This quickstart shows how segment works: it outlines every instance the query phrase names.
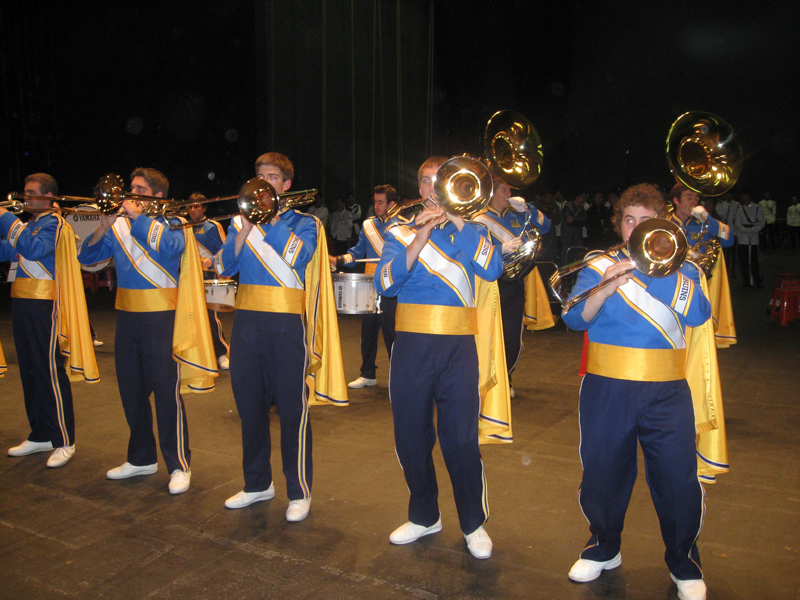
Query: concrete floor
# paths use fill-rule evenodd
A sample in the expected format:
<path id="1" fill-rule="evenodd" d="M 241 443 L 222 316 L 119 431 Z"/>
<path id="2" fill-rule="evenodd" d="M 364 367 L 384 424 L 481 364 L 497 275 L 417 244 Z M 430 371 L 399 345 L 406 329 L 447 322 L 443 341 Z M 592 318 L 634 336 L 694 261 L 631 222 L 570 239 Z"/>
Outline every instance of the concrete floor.
<path id="1" fill-rule="evenodd" d="M 224 500 L 242 488 L 240 430 L 227 372 L 219 378 L 216 393 L 186 396 L 193 461 L 192 488 L 182 496 L 169 496 L 164 463 L 156 475 L 120 481 L 106 481 L 104 471 L 124 462 L 128 433 L 117 392 L 113 360 L 114 316 L 112 295 L 103 290 L 89 298 L 91 319 L 105 345 L 97 351 L 102 380 L 98 385 L 74 384 L 78 454 L 64 469 L 46 469 L 47 453 L 0 461 L 0 598 L 28 600 L 70 598 L 157 599 L 362 598 L 435 600 L 439 598 L 674 599 L 677 593 L 665 567 L 657 521 L 642 473 L 633 493 L 623 540 L 623 566 L 588 584 L 571 584 L 566 575 L 589 534 L 575 497 L 582 472 L 578 456 L 577 398 L 580 381 L 577 375 L 582 335 L 561 328 L 525 334 L 526 347 L 514 379 L 517 397 L 513 404 L 514 444 L 483 447 L 492 516 L 486 527 L 495 542 L 493 558 L 481 562 L 470 557 L 459 529 L 446 471 L 436 448 L 444 531 L 402 548 L 389 545 L 388 534 L 405 520 L 408 494 L 394 452 L 385 352 L 380 350 L 378 387 L 353 391 L 349 408 L 312 408 L 315 474 L 312 513 L 298 525 L 285 522 L 285 482 L 278 474 L 275 499 L 238 510 L 224 509 Z M 783 328 L 769 322 L 765 311 L 771 290 L 740 290 L 734 279 L 733 297 L 740 344 L 719 352 L 732 471 L 707 489 L 707 516 L 699 544 L 709 592 L 712 599 L 800 599 L 800 360 L 800 321 Z M 0 287 L 0 338 L 10 369 L 0 384 L 0 448 L 17 445 L 28 433 L 11 330 L 7 285 Z M 348 380 L 358 376 L 360 317 L 339 317 Z M 775 272 L 800 271 L 800 259 L 785 252 L 764 255 L 765 281 L 769 289 Z M 232 315 L 223 316 L 229 333 Z M 280 465 L 275 443 L 273 465 Z"/>

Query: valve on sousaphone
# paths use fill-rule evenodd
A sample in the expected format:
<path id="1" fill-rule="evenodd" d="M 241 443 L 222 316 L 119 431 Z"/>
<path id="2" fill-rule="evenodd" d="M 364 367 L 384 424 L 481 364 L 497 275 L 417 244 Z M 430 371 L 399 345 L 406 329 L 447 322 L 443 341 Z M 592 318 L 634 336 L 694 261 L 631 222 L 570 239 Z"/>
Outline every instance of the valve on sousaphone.
<path id="1" fill-rule="evenodd" d="M 731 127 L 722 119 L 711 113 L 693 110 L 682 115 L 671 125 L 666 142 L 666 150 L 669 166 L 678 181 L 699 194 L 707 196 L 716 196 L 724 194 L 734 185 L 741 173 L 743 161 L 742 149 Z"/>

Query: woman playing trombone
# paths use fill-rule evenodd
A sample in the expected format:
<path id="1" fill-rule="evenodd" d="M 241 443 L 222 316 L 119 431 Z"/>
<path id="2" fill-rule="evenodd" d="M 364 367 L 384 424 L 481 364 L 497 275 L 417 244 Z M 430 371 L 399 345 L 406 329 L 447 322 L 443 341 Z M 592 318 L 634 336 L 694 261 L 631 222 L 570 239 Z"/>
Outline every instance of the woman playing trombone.
<path id="1" fill-rule="evenodd" d="M 637 441 L 641 444 L 646 460 L 647 479 L 661 527 L 666 562 L 682 600 L 705 598 L 705 589 L 696 542 L 703 520 L 703 491 L 697 477 L 694 416 L 691 393 L 685 377 L 686 328 L 702 325 L 710 316 L 710 305 L 701 288 L 698 268 L 687 262 L 667 277 L 653 278 L 635 270 L 626 248 L 596 257 L 580 274 L 573 293 L 577 295 L 617 276 L 614 281 L 581 301 L 563 315 L 568 328 L 588 331 L 589 343 L 587 373 L 581 387 L 579 408 L 581 435 L 580 454 L 584 471 L 579 496 L 580 506 L 590 525 L 591 538 L 568 575 L 573 581 L 584 582 L 598 578 L 602 571 L 621 565 L 620 545 L 625 514 L 637 474 Z M 628 188 L 615 205 L 612 222 L 625 243 L 642 222 L 667 215 L 662 192 L 647 183 Z"/>

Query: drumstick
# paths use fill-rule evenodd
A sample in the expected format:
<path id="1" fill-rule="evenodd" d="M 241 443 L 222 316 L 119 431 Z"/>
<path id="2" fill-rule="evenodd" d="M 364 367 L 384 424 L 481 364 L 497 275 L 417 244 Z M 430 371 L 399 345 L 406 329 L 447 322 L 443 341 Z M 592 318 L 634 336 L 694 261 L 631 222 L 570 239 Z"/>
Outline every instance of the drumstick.
<path id="1" fill-rule="evenodd" d="M 357 259 L 353 262 L 360 263 L 366 263 L 379 262 L 381 258 L 366 258 L 364 259 Z"/>

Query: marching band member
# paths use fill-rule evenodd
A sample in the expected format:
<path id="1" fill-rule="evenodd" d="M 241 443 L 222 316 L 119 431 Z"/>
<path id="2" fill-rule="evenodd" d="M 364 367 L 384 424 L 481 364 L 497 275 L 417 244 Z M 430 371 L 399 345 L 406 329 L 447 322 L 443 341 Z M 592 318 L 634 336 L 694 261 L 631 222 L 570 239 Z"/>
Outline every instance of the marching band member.
<path id="1" fill-rule="evenodd" d="M 511 197 L 511 187 L 501 180 L 495 182 L 492 198 L 486 211 L 476 216 L 474 220 L 486 226 L 489 232 L 492 243 L 502 248 L 502 255 L 511 254 L 518 249 L 522 241 L 521 235 L 525 227 L 526 218 L 530 220 L 529 225 L 538 228 L 541 234 L 549 233 L 551 225 L 549 219 L 532 205 L 526 204 L 522 197 Z M 545 297 L 546 311 L 550 311 L 549 304 L 546 300 L 546 292 L 537 271 L 522 280 L 514 282 L 503 282 L 499 287 L 502 312 L 503 331 L 511 399 L 515 394 L 511 379 L 523 347 L 522 338 L 524 330 L 524 320 L 531 320 L 533 328 L 540 329 L 555 325 L 551 315 L 548 323 L 536 323 L 537 318 L 535 314 L 528 314 L 526 304 L 532 295 L 535 308 L 537 289 L 540 285 Z"/>
<path id="2" fill-rule="evenodd" d="M 425 208 L 415 219 L 416 230 L 400 225 L 390 228 L 375 278 L 376 288 L 383 296 L 397 296 L 397 335 L 392 354 L 390 370 L 390 394 L 393 414 L 396 450 L 410 493 L 408 521 L 389 536 L 392 544 L 405 544 L 441 530 L 442 524 L 438 504 L 438 487 L 431 453 L 437 439 L 433 421 L 434 405 L 437 409 L 439 441 L 452 484 L 460 523 L 469 551 L 474 557 L 483 559 L 491 557 L 492 543 L 483 526 L 489 515 L 486 483 L 479 447 L 479 425 L 480 399 L 478 354 L 474 335 L 477 331 L 475 292 L 478 277 L 492 282 L 502 274 L 502 258 L 482 232 L 482 226 L 465 222 L 462 217 L 447 213 L 430 201 L 426 201 Z M 421 198 L 429 198 L 438 168 L 447 159 L 434 156 L 423 163 L 418 173 Z"/>
<path id="3" fill-rule="evenodd" d="M 699 269 L 688 261 L 671 276 L 654 279 L 634 270 L 625 249 L 610 255 L 600 255 L 581 271 L 572 293 L 576 295 L 620 274 L 616 281 L 574 306 L 563 317 L 570 329 L 589 331 L 588 368 L 582 383 L 579 405 L 583 475 L 579 495 L 580 506 L 590 525 L 591 538 L 568 574 L 573 581 L 584 582 L 594 580 L 604 571 L 621 565 L 620 547 L 624 518 L 637 473 L 637 439 L 644 451 L 648 482 L 666 548 L 665 559 L 681 600 L 705 599 L 706 591 L 696 543 L 703 521 L 704 493 L 698 478 L 695 451 L 695 419 L 691 392 L 685 377 L 686 353 L 686 328 L 703 325 L 711 315 L 709 303 L 702 291 Z M 664 199 L 654 185 L 642 184 L 626 189 L 614 207 L 613 225 L 626 243 L 636 226 L 649 219 L 667 215 Z"/>
<path id="4" fill-rule="evenodd" d="M 239 284 L 231 342 L 231 383 L 242 426 L 244 489 L 225 501 L 226 508 L 237 509 L 275 496 L 270 460 L 271 452 L 269 411 L 272 404 L 277 407 L 281 430 L 281 453 L 289 503 L 286 513 L 287 522 L 299 522 L 306 518 L 310 511 L 312 480 L 312 434 L 308 411 L 310 399 L 346 406 L 347 402 L 329 264 L 320 260 L 321 248 L 326 248 L 324 229 L 317 218 L 291 208 L 275 215 L 268 224 L 255 225 L 242 216 L 233 217 L 223 249 L 215 256 L 215 270 L 220 275 L 231 276 L 239 272 Z M 293 164 L 284 155 L 270 151 L 256 160 L 256 174 L 281 194 L 289 190 L 294 176 Z M 332 380 L 325 382 L 322 366 L 314 374 L 314 391 L 307 386 L 307 374 L 326 361 L 331 361 Z M 317 314 L 324 314 L 333 321 L 321 326 Z M 320 341 L 330 345 L 320 351 L 317 345 Z"/>
<path id="5" fill-rule="evenodd" d="M 192 227 L 197 244 L 203 270 L 204 279 L 215 279 L 215 274 L 213 268 L 213 257 L 223 246 L 225 239 L 225 233 L 221 225 L 215 220 L 209 219 Z M 216 311 L 208 308 L 208 313 L 215 354 L 219 370 L 229 370 L 229 346 L 226 342 L 221 323 Z M 187 207 L 190 222 L 197 222 L 205 219 L 206 205 L 199 202 L 207 199 L 204 195 L 196 193 L 190 195 L 188 202 L 194 202 Z"/>
<path id="6" fill-rule="evenodd" d="M 675 184 L 669 194 L 669 200 L 675 208 L 669 218 L 685 232 L 690 249 L 705 241 L 717 239 L 723 249 L 732 247 L 735 241 L 734 233 L 729 226 L 710 215 L 706 209 L 698 204 L 700 196 L 683 184 Z M 727 347 L 737 343 L 730 292 L 724 253 L 720 254 L 709 276 L 709 295 L 716 334 L 717 347 Z M 705 220 L 707 227 L 702 224 Z"/>
<path id="7" fill-rule="evenodd" d="M 379 185 L 374 188 L 373 201 L 375 216 L 365 220 L 359 235 L 358 243 L 341 256 L 329 256 L 331 268 L 355 266 L 355 259 L 379 259 L 383 250 L 386 236 L 386 229 L 396 221 L 387 218 L 387 211 L 397 201 L 397 191 L 390 185 Z M 379 306 L 381 312 L 363 315 L 361 330 L 361 349 L 362 361 L 359 378 L 347 384 L 349 388 L 362 388 L 376 385 L 376 375 L 377 367 L 375 363 L 378 343 L 378 333 L 382 328 L 387 354 L 391 359 L 391 349 L 396 336 L 395 327 L 395 316 L 397 301 L 395 297 L 379 296 Z M 365 266 L 365 274 L 374 275 L 377 264 L 368 262 Z"/>
<path id="8" fill-rule="evenodd" d="M 25 179 L 26 204 L 39 211 L 26 225 L 0 206 L 0 234 L 6 238 L 0 241 L 0 261 L 15 261 L 12 266 L 14 277 L 11 289 L 14 339 L 17 352 L 26 410 L 31 431 L 26 440 L 8 450 L 9 456 L 22 456 L 39 452 L 53 451 L 47 462 L 47 467 L 62 467 L 75 455 L 75 431 L 71 380 L 95 383 L 99 378 L 91 337 L 81 274 L 76 258 L 75 233 L 60 214 L 52 208 L 52 201 L 44 199 L 58 194 L 57 181 L 47 173 L 35 173 Z M 0 372 L 5 371 L 5 363 L 0 350 Z"/>
<path id="9" fill-rule="evenodd" d="M 91 264 L 114 257 L 118 283 L 116 307 L 118 313 L 115 338 L 115 364 L 120 395 L 130 433 L 126 463 L 107 472 L 107 479 L 120 479 L 153 474 L 158 470 L 156 442 L 153 433 L 150 393 L 154 396 L 159 445 L 170 476 L 169 489 L 170 494 L 180 494 L 188 490 L 191 479 L 191 458 L 187 420 L 181 391 L 211 392 L 217 373 L 210 348 L 210 334 L 198 299 L 188 308 L 189 292 L 202 294 L 199 257 L 191 230 L 171 230 L 163 217 L 153 218 L 142 213 L 150 201 L 135 202 L 125 199 L 120 210 L 129 218 L 114 214 L 101 216 L 99 225 L 92 236 L 83 242 L 79 255 L 80 263 Z M 137 168 L 131 175 L 132 194 L 164 198 L 168 191 L 169 182 L 161 172 L 150 168 Z M 200 359 L 189 362 L 182 358 L 186 344 L 180 338 L 184 320 L 192 310 L 200 324 L 190 337 L 201 339 Z M 179 386 L 182 381 L 190 381 L 188 388 Z M 187 376 L 196 371 L 200 373 L 195 379 Z"/>

